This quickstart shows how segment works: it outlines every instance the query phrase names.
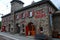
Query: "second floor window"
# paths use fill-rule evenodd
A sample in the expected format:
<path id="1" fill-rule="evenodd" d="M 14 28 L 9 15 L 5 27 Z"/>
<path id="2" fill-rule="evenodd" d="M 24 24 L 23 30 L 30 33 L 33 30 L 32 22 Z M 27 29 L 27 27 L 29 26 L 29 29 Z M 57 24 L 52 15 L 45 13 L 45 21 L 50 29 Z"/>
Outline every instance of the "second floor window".
<path id="1" fill-rule="evenodd" d="M 21 16 L 23 17 L 21 18 L 25 18 L 25 14 L 23 12 Z"/>
<path id="2" fill-rule="evenodd" d="M 32 17 L 33 15 L 31 10 L 29 13 L 29 17 Z"/>
<path id="3" fill-rule="evenodd" d="M 19 19 L 19 18 L 18 14 L 16 18 Z"/>

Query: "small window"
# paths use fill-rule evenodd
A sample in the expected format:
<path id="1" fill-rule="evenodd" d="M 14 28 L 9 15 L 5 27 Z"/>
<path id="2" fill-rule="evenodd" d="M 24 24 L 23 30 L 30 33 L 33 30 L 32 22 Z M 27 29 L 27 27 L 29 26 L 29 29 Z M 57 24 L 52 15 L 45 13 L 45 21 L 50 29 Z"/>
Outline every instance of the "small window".
<path id="1" fill-rule="evenodd" d="M 43 31 L 43 27 L 40 27 L 40 30 Z"/>
<path id="2" fill-rule="evenodd" d="M 23 31 L 24 32 L 25 32 L 24 28 Z"/>
<path id="3" fill-rule="evenodd" d="M 17 15 L 16 19 L 19 19 L 19 16 Z"/>
<path id="4" fill-rule="evenodd" d="M 25 18 L 25 14 L 23 13 L 21 14 L 22 18 Z"/>
<path id="5" fill-rule="evenodd" d="M 24 24 L 22 24 L 22 31 L 25 32 Z"/>
<path id="6" fill-rule="evenodd" d="M 31 10 L 29 13 L 29 17 L 32 17 L 33 15 Z"/>
<path id="7" fill-rule="evenodd" d="M 24 24 L 22 24 L 23 29 L 24 28 Z"/>

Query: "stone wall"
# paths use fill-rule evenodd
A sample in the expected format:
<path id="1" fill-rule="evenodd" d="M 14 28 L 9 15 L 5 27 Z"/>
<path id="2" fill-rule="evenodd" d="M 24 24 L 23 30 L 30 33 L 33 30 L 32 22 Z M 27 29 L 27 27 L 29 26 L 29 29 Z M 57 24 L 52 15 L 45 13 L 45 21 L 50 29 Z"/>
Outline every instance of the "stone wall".
<path id="1" fill-rule="evenodd" d="M 30 22 L 31 22 L 35 25 L 36 29 L 37 32 L 38 30 L 38 29 L 40 26 L 40 24 L 42 28 L 43 26 L 43 30 L 44 34 L 50 35 L 49 34 L 49 22 L 48 11 L 47 4 L 45 4 L 32 8 L 26 10 L 18 13 L 15 13 L 19 15 L 19 14 L 24 13 L 27 11 L 28 12 L 29 11 L 33 11 L 34 9 L 34 16 L 32 18 L 26 17 L 23 19 L 21 18 L 17 21 L 16 19 L 16 23 L 17 23 L 21 24 L 19 25 L 24 24 L 26 28 L 26 25 Z M 44 17 L 41 18 L 41 15 L 36 13 L 38 12 L 36 11 L 40 11 L 39 10 L 44 12 L 42 13 L 41 14 L 45 13 L 44 14 Z M 20 23 L 23 21 L 25 21 L 25 23 Z M 37 17 L 37 15 L 40 15 L 40 17 Z M 21 29 L 21 31 L 22 31 L 22 30 Z"/>
<path id="2" fill-rule="evenodd" d="M 10 19 L 11 21 L 9 21 L 9 23 L 7 23 L 7 25 L 11 24 L 11 27 L 10 27 L 10 32 L 16 32 L 17 30 L 16 30 L 16 27 L 15 27 L 17 23 L 19 23 L 20 27 L 23 27 L 21 26 L 23 24 L 25 25 L 25 28 L 29 22 L 32 22 L 35 26 L 36 27 L 36 32 L 38 33 L 37 31 L 38 31 L 38 29 L 39 27 L 43 27 L 43 32 L 44 32 L 44 34 L 50 35 L 50 18 L 49 17 L 50 17 L 49 9 L 51 12 L 50 8 L 54 10 L 52 11 L 54 13 L 55 12 L 55 9 L 47 3 L 47 4 L 43 4 L 29 9 L 26 9 L 27 10 L 21 11 L 21 12 L 15 13 L 15 15 L 16 16 L 15 19 L 14 19 L 14 14 L 11 13 L 12 15 L 11 15 L 11 19 Z M 20 17 L 23 12 L 25 14 L 28 15 L 28 14 L 26 14 L 27 12 L 32 11 L 33 12 L 34 11 L 34 14 L 33 17 L 30 18 L 30 17 L 27 16 L 25 18 L 22 18 Z M 13 23 L 14 22 L 13 20 L 15 20 L 15 24 Z M 6 29 L 8 29 L 8 25 Z M 11 28 L 13 28 L 13 31 L 12 30 Z M 15 5 L 16 7 L 18 6 L 16 6 L 17 4 Z M 5 24 L 6 25 L 4 22 L 3 24 Z M 22 31 L 22 29 L 20 31 Z M 40 12 L 42 12 L 40 13 Z M 17 16 L 19 16 L 17 17 Z M 18 18 L 16 19 L 16 18 Z M 7 16 L 8 17 L 8 16 Z M 7 21 L 6 21 L 7 22 Z M 25 30 L 26 31 L 26 30 Z M 21 33 L 21 32 L 20 33 Z"/>

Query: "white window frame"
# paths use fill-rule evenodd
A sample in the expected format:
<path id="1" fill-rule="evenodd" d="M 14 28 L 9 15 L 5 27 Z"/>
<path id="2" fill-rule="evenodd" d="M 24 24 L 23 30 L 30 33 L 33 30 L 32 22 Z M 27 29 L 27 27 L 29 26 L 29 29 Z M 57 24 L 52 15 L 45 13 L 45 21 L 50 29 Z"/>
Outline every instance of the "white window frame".
<path id="1" fill-rule="evenodd" d="M 33 15 L 32 11 L 29 12 L 29 17 L 32 17 Z"/>
<path id="2" fill-rule="evenodd" d="M 25 13 L 22 13 L 22 18 L 25 18 Z"/>
<path id="3" fill-rule="evenodd" d="M 22 33 L 25 33 L 25 25 L 23 23 L 22 25 Z M 24 32 L 23 30 L 24 29 Z M 24 25 L 24 27 L 23 26 Z"/>
<path id="4" fill-rule="evenodd" d="M 19 19 L 19 16 L 17 15 L 16 19 Z"/>

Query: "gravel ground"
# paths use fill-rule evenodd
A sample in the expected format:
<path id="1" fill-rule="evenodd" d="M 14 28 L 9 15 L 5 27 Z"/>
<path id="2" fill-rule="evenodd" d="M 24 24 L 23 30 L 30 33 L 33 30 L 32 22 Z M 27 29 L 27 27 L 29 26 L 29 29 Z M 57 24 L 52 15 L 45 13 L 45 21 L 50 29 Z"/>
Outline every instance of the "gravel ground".
<path id="1" fill-rule="evenodd" d="M 0 40 L 14 40 L 12 39 L 8 38 L 0 35 Z"/>

